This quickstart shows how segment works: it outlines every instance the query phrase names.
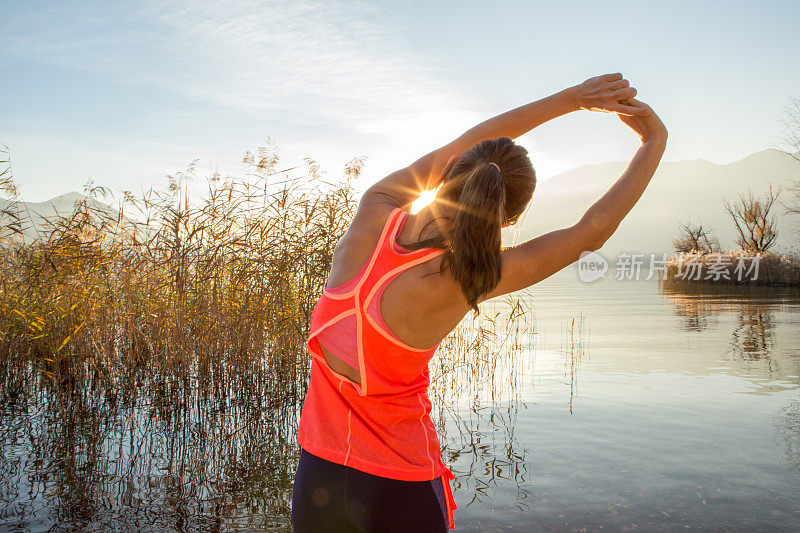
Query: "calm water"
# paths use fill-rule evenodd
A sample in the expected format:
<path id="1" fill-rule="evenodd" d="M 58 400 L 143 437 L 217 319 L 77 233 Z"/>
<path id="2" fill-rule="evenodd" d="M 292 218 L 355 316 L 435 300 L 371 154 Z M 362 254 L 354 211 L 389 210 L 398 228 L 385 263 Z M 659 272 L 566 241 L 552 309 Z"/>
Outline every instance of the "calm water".
<path id="1" fill-rule="evenodd" d="M 473 457 L 454 463 L 459 472 L 479 472 L 456 489 L 459 524 L 464 531 L 609 530 L 673 531 L 688 528 L 706 530 L 800 530 L 800 300 L 795 292 L 780 290 L 681 291 L 662 289 L 654 282 L 605 280 L 584 285 L 571 268 L 533 288 L 537 330 L 534 361 L 518 401 L 507 404 L 513 414 L 506 429 L 480 425 L 482 446 Z M 578 334 L 565 335 L 574 318 L 583 315 L 585 349 L 574 349 Z M 502 431 L 513 434 L 513 439 L 498 436 Z M 511 448 L 520 459 L 508 460 Z"/>
<path id="2" fill-rule="evenodd" d="M 656 282 L 603 280 L 588 284 L 580 283 L 572 267 L 534 287 L 525 303 L 535 311 L 534 330 L 517 338 L 516 355 L 498 357 L 494 375 L 463 365 L 437 378 L 432 395 L 445 458 L 455 474 L 456 528 L 462 531 L 551 531 L 800 530 L 800 297 L 795 290 L 668 290 Z M 57 398 L 5 393 L 0 409 L 0 529 L 17 531 L 126 529 L 181 530 L 287 530 L 297 449 L 294 438 L 298 412 L 268 404 L 196 402 L 165 406 L 140 402 L 131 408 L 111 408 L 87 396 L 80 414 L 61 409 Z"/>

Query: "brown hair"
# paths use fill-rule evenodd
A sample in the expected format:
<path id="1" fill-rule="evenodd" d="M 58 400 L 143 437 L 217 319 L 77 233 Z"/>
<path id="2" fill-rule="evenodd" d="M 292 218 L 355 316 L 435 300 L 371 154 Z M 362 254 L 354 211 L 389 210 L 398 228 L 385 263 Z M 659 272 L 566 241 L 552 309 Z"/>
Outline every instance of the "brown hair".
<path id="1" fill-rule="evenodd" d="M 478 312 L 478 298 L 496 288 L 501 276 L 501 227 L 507 223 L 515 223 L 531 199 L 536 183 L 536 176 L 526 149 L 506 136 L 495 139 L 481 141 L 448 165 L 443 171 L 442 185 L 436 196 L 436 200 L 454 208 L 456 214 L 444 224 L 447 230 L 432 237 L 404 246 L 409 249 L 431 247 L 445 249 L 440 274 L 449 267 L 454 278 L 460 283 L 462 291 L 471 308 Z"/>

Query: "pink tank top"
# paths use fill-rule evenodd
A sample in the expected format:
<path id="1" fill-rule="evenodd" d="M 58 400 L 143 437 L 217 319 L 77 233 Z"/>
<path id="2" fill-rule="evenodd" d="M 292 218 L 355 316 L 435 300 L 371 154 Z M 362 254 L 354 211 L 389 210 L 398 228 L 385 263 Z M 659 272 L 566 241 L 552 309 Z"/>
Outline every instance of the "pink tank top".
<path id="1" fill-rule="evenodd" d="M 379 239 L 366 264 L 357 275 L 344 286 L 331 289 L 325 287 L 312 312 L 307 348 L 312 358 L 309 387 L 303 404 L 298 431 L 298 442 L 303 449 L 323 459 L 386 478 L 410 481 L 426 481 L 441 477 L 444 486 L 450 529 L 454 527 L 453 511 L 456 507 L 450 483 L 455 478 L 442 460 L 440 444 L 430 414 L 432 405 L 428 395 L 429 378 L 428 363 L 438 347 L 420 349 L 407 345 L 389 330 L 380 316 L 379 295 L 392 279 L 407 269 L 441 255 L 443 250 L 431 248 L 408 251 L 396 244 L 396 236 L 409 214 L 397 207 L 389 214 Z M 361 382 L 357 383 L 330 368 L 320 347 L 321 335 L 333 328 L 338 329 L 325 348 L 340 350 L 346 361 L 348 356 L 358 370 Z M 352 358 L 351 341 L 335 342 L 348 332 L 355 340 L 355 359 Z M 348 318 L 355 318 L 356 332 L 346 326 Z"/>
<path id="2" fill-rule="evenodd" d="M 358 369 L 357 336 L 357 320 L 355 315 L 351 315 L 320 331 L 317 337 L 318 341 L 330 352 L 338 357 L 352 368 Z M 390 329 L 384 321 L 380 308 L 381 297 L 386 288 L 401 272 L 399 272 L 382 283 L 367 309 L 367 314 L 374 320 L 388 333 L 397 340 L 401 340 Z M 347 282 L 334 288 L 325 287 L 329 294 L 344 294 L 353 289 L 369 264 L 365 263 L 357 274 Z M 390 244 L 397 253 L 406 253 L 411 251 L 397 244 L 396 235 L 400 234 L 408 217 L 401 215 L 394 239 L 390 239 Z"/>

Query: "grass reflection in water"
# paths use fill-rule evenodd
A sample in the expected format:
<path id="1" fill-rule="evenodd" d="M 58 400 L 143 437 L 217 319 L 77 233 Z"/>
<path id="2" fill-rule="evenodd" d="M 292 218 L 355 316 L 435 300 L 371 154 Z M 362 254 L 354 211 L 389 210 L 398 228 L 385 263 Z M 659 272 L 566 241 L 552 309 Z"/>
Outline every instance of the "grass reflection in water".
<path id="1" fill-rule="evenodd" d="M 116 529 L 218 530 L 243 529 L 290 530 L 291 487 L 299 451 L 295 439 L 301 401 L 277 401 L 274 396 L 250 392 L 264 389 L 263 374 L 251 373 L 250 382 L 219 395 L 202 393 L 201 374 L 193 372 L 189 385 L 167 395 L 156 382 L 143 387 L 128 401 L 113 401 L 106 391 L 89 388 L 80 392 L 43 378 L 32 363 L 9 362 L 2 385 L 0 445 L 0 518 L 5 526 L 38 529 L 87 529 L 107 526 Z M 521 406 L 519 387 L 532 339 L 532 311 L 519 299 L 485 305 L 481 317 L 469 317 L 446 339 L 432 363 L 431 395 L 445 460 L 468 466 L 454 469 L 459 483 L 479 501 L 493 498 L 493 489 L 502 479 L 518 486 L 518 506 L 525 506 L 531 482 L 527 451 L 515 437 L 516 415 Z"/>

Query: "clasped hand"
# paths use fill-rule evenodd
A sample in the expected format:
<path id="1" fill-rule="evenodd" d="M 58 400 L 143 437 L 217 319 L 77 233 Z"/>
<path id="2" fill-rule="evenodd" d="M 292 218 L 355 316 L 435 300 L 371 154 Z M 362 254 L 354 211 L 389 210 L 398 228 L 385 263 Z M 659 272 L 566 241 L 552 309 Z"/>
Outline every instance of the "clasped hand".
<path id="1" fill-rule="evenodd" d="M 634 115 L 641 116 L 650 113 L 649 107 L 632 106 L 627 100 L 633 98 L 637 95 L 636 89 L 630 86 L 628 80 L 624 79 L 621 73 L 614 73 L 594 77 L 587 80 L 573 88 L 575 100 L 579 108 L 599 112 L 612 112 L 629 116 Z"/>
<path id="2" fill-rule="evenodd" d="M 633 130 L 642 141 L 648 140 L 654 137 L 661 138 L 666 138 L 666 129 L 661 121 L 652 109 L 645 103 L 635 99 L 637 92 L 620 73 L 614 73 L 593 77 L 572 88 L 574 97 L 578 108 L 596 112 L 617 113 L 620 120 Z"/>

